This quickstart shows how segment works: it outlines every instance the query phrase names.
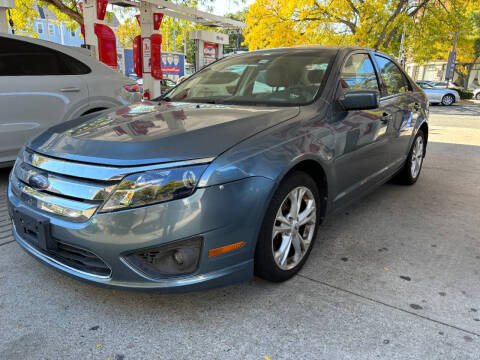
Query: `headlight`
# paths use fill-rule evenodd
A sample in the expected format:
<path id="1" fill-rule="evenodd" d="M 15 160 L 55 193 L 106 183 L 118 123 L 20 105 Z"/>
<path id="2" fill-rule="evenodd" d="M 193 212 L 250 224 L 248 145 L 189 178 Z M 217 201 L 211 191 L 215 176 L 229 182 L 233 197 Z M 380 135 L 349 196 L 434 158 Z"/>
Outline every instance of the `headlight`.
<path id="1" fill-rule="evenodd" d="M 105 212 L 127 208 L 131 208 L 168 201 L 185 197 L 191 195 L 195 190 L 199 179 L 208 165 L 202 165 L 198 166 L 194 166 L 161 170 L 157 170 L 134 174 L 125 177 L 108 198 L 99 211 L 100 212 Z"/>

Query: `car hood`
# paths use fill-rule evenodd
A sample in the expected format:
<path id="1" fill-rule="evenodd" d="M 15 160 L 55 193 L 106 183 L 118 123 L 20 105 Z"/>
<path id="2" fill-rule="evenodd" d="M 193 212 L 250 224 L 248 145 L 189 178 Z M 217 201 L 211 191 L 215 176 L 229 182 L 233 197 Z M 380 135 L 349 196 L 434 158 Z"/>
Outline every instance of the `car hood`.
<path id="1" fill-rule="evenodd" d="M 29 142 L 26 147 L 42 154 L 75 161 L 122 166 L 142 165 L 184 160 L 215 157 L 246 138 L 297 115 L 299 111 L 299 107 L 278 107 L 256 106 L 155 102 L 141 102 L 110 111 L 105 111 L 94 115 L 90 115 L 52 127 Z"/>

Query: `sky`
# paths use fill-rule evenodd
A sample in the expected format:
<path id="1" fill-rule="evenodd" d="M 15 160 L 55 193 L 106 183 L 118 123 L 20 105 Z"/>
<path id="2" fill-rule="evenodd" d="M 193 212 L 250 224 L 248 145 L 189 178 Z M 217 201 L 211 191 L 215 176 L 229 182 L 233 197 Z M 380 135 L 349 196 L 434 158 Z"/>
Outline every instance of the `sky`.
<path id="1" fill-rule="evenodd" d="M 254 2 L 254 0 L 214 0 L 211 5 L 213 9 L 213 14 L 218 15 L 225 15 L 229 13 L 234 13 L 240 10 L 244 9 Z M 200 7 L 201 10 L 207 10 L 204 8 Z"/>
<path id="2" fill-rule="evenodd" d="M 209 5 L 213 9 L 212 13 L 216 15 L 221 15 L 221 16 L 225 15 L 229 13 L 234 13 L 241 10 L 245 9 L 256 0 L 213 0 Z M 124 23 L 125 19 L 120 12 L 116 12 L 117 17 L 122 24 Z M 199 9 L 203 11 L 210 11 L 205 7 L 199 6 Z M 111 11 L 113 9 L 111 5 L 108 10 Z"/>

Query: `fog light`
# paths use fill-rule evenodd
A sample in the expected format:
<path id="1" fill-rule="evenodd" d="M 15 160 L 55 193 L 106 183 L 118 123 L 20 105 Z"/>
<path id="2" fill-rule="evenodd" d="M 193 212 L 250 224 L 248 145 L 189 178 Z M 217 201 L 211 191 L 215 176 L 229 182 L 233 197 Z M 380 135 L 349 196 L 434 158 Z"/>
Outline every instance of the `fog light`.
<path id="1" fill-rule="evenodd" d="M 164 245 L 159 247 L 151 248 L 140 251 L 128 255 L 124 258 L 129 264 L 150 277 L 157 277 L 189 274 L 195 272 L 198 267 L 203 238 L 199 237 Z"/>
<path id="2" fill-rule="evenodd" d="M 173 257 L 174 259 L 177 264 L 178 265 L 182 265 L 184 264 L 184 260 L 182 252 L 178 250 L 176 250 L 175 252 L 174 250 Z"/>

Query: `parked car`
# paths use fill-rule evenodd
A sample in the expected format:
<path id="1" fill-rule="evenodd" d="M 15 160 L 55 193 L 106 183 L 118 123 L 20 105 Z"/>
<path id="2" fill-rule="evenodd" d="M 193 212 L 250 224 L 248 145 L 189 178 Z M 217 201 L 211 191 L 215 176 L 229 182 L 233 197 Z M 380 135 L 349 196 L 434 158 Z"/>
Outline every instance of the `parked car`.
<path id="1" fill-rule="evenodd" d="M 448 84 L 446 81 L 434 81 L 424 80 L 420 80 L 416 82 L 418 83 L 416 84 L 428 84 L 435 87 L 440 88 L 447 88 Z M 452 83 L 451 85 L 453 85 Z"/>
<path id="2" fill-rule="evenodd" d="M 477 88 L 473 90 L 473 98 L 477 100 L 480 100 L 480 88 Z"/>
<path id="3" fill-rule="evenodd" d="M 70 122 L 56 125 L 30 141 L 19 154 L 8 187 L 9 213 L 13 220 L 13 236 L 25 251 L 56 269 L 92 283 L 111 287 L 163 291 L 183 291 L 213 287 L 251 278 L 253 274 L 272 281 L 282 281 L 290 278 L 305 264 L 323 220 L 393 177 L 399 183 L 411 185 L 419 179 L 428 140 L 428 98 L 391 57 L 368 49 L 311 47 L 298 49 L 270 49 L 226 58 L 214 63 L 186 79 L 161 99 L 126 106 L 115 111 L 87 115 Z M 201 84 L 211 84 L 208 95 L 194 90 Z"/>
<path id="4" fill-rule="evenodd" d="M 126 86 L 125 88 L 127 91 L 134 92 L 138 92 L 143 93 L 143 80 L 142 78 L 138 78 L 135 84 Z M 161 86 L 161 92 L 162 94 L 168 91 L 176 85 L 177 84 L 173 81 L 169 79 L 162 79 L 160 80 Z"/>
<path id="5" fill-rule="evenodd" d="M 10 164 L 14 161 L 19 150 L 28 139 L 53 125 L 73 119 L 80 116 L 138 101 L 141 96 L 125 91 L 124 86 L 130 84 L 130 80 L 89 56 L 89 52 L 84 49 L 64 46 L 41 40 L 5 34 L 0 34 L 0 106 L 2 110 L 0 114 L 0 167 Z"/>
<path id="6" fill-rule="evenodd" d="M 458 102 L 460 99 L 459 93 L 455 90 L 451 89 L 444 89 L 436 87 L 426 82 L 417 82 L 418 84 L 423 90 L 426 94 L 430 103 L 441 103 L 442 105 L 449 106 L 456 102 Z"/>

